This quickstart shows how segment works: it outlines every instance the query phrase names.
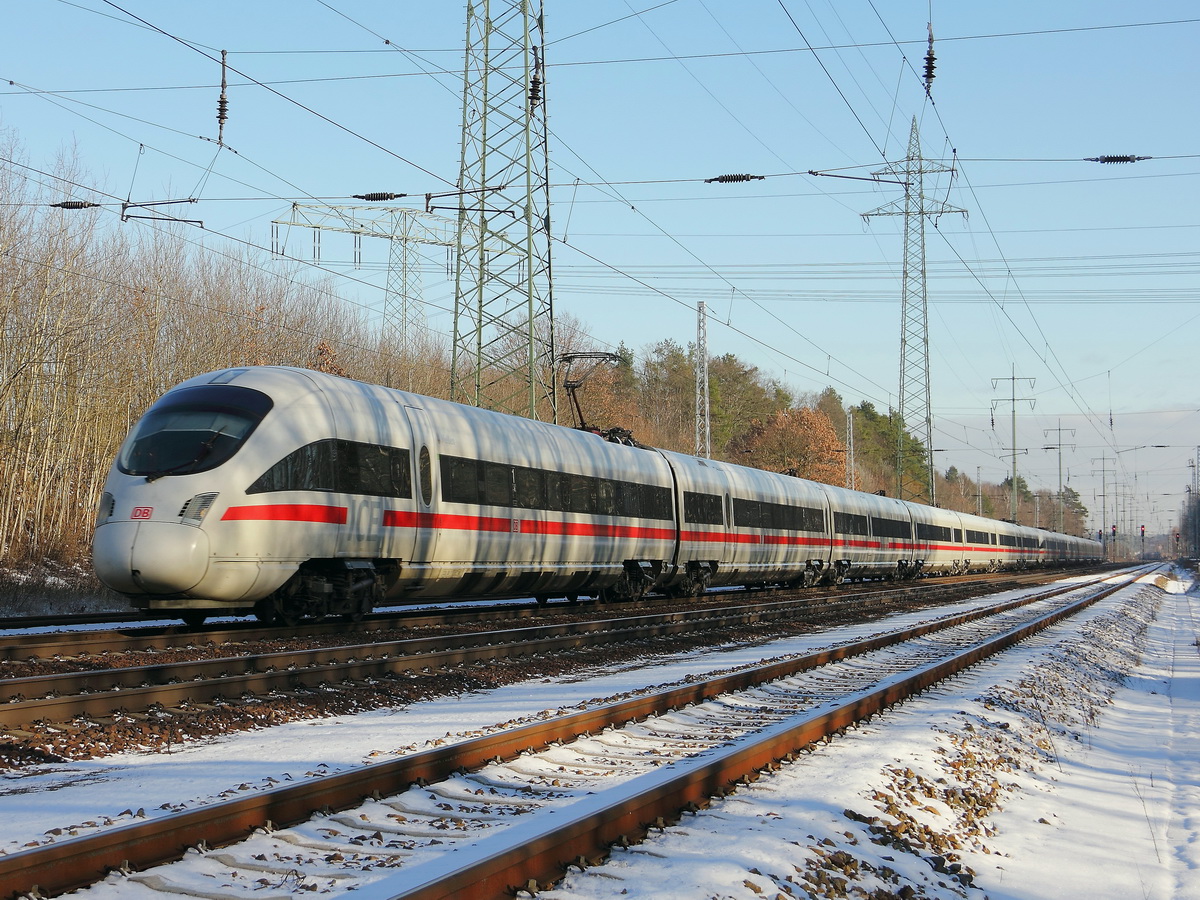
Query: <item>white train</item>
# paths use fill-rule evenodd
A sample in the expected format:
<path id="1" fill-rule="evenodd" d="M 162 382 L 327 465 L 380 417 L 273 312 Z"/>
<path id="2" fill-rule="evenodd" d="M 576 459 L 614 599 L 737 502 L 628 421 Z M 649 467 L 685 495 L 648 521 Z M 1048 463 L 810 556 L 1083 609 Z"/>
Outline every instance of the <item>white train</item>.
<path id="1" fill-rule="evenodd" d="M 709 586 L 813 583 L 863 577 L 904 577 L 1100 559 L 1099 543 L 673 452 L 610 442 L 595 434 L 375 386 L 308 370 L 249 366 L 197 376 L 169 391 L 148 410 L 124 442 L 105 485 L 93 540 L 94 568 L 103 582 L 143 609 L 198 623 L 210 614 L 256 614 L 260 619 L 292 621 L 306 615 L 361 615 L 383 601 L 454 596 L 639 596 L 651 590 L 695 596 Z"/>

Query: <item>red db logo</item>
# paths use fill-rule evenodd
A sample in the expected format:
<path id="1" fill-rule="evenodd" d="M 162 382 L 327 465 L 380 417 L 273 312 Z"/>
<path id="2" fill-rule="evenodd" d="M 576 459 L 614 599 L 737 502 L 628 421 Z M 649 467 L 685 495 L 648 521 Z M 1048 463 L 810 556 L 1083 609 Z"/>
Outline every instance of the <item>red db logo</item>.
<path id="1" fill-rule="evenodd" d="M 153 509 L 150 507 L 134 507 L 131 514 L 131 519 L 150 519 Z"/>

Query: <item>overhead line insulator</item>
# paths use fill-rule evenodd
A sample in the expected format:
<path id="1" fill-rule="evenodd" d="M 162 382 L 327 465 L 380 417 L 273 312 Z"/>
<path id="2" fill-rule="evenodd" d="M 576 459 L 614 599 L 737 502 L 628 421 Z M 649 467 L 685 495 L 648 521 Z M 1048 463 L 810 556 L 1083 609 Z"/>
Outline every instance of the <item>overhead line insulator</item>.
<path id="1" fill-rule="evenodd" d="M 395 200 L 407 197 L 409 195 L 402 193 L 380 192 L 372 192 L 364 194 L 352 195 L 353 199 L 357 199 L 374 202 Z"/>
<path id="2" fill-rule="evenodd" d="M 218 101 L 217 108 L 218 134 L 217 144 L 223 147 L 223 132 L 225 124 L 228 119 L 228 107 L 226 70 L 227 50 L 221 50 L 221 90 Z"/>
<path id="3" fill-rule="evenodd" d="M 928 22 L 928 48 L 924 63 L 924 85 L 927 95 L 929 94 L 934 77 L 935 63 L 936 58 L 934 52 L 934 38 L 932 30 L 932 24 Z"/>
<path id="4" fill-rule="evenodd" d="M 705 179 L 705 183 L 730 183 L 747 182 L 755 180 L 764 180 L 766 176 L 746 174 L 727 174 L 711 178 Z"/>
<path id="5" fill-rule="evenodd" d="M 101 204 L 86 201 L 72 200 L 55 203 L 49 205 L 53 208 L 59 208 L 69 210 L 79 210 L 91 208 L 97 208 Z"/>
<path id="6" fill-rule="evenodd" d="M 1131 163 L 1154 158 L 1149 156 L 1123 155 L 1102 155 L 1097 157 L 1087 158 L 1085 160 L 1105 164 L 1118 164 Z"/>

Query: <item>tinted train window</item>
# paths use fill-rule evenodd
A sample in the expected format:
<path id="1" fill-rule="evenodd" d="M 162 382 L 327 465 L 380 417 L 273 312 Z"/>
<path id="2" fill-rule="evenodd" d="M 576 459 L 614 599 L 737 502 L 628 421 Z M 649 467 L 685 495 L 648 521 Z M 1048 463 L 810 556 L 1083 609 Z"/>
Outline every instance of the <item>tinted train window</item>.
<path id="1" fill-rule="evenodd" d="M 672 507 L 672 493 L 669 488 L 651 485 L 636 485 L 641 495 L 642 500 L 641 517 L 648 518 L 670 520 L 674 519 L 674 511 Z"/>
<path id="2" fill-rule="evenodd" d="M 481 503 L 480 481 L 478 471 L 478 463 L 474 460 L 442 455 L 441 460 L 442 488 L 442 497 L 444 501 L 477 504 Z"/>
<path id="3" fill-rule="evenodd" d="M 247 493 L 314 490 L 402 498 L 410 498 L 412 494 L 409 450 L 356 442 L 327 439 L 297 449 L 271 467 L 247 489 Z"/>
<path id="4" fill-rule="evenodd" d="M 484 475 L 484 493 L 483 502 L 488 505 L 505 506 L 512 507 L 512 467 L 496 463 L 483 463 Z"/>
<path id="5" fill-rule="evenodd" d="M 840 512 L 834 512 L 833 516 L 834 526 L 834 531 L 841 534 L 860 535 L 868 535 L 868 521 L 867 516 Z"/>
<path id="6" fill-rule="evenodd" d="M 926 523 L 918 522 L 916 525 L 916 533 L 918 540 L 929 541 L 949 541 L 953 540 L 952 531 L 948 526 L 942 526 Z"/>
<path id="7" fill-rule="evenodd" d="M 426 446 L 422 446 L 419 453 L 419 481 L 422 500 L 425 505 L 429 505 L 432 500 L 432 469 L 430 452 Z"/>
<path id="8" fill-rule="evenodd" d="M 872 516 L 870 522 L 872 534 L 878 537 L 887 537 L 912 539 L 911 523 L 906 520 L 898 520 Z"/>
<path id="9" fill-rule="evenodd" d="M 247 493 L 256 493 L 292 490 L 315 490 L 334 491 L 334 440 L 326 440 L 304 446 L 294 451 L 271 467 L 248 488 Z"/>
<path id="10" fill-rule="evenodd" d="M 568 511 L 579 513 L 592 513 L 596 511 L 595 479 L 580 475 L 568 475 Z"/>
<path id="11" fill-rule="evenodd" d="M 734 512 L 734 524 L 739 527 L 753 527 L 794 531 L 825 532 L 825 522 L 824 511 L 819 509 L 735 498 L 733 502 Z"/>
<path id="12" fill-rule="evenodd" d="M 547 507 L 545 483 L 545 474 L 539 470 L 525 467 L 517 467 L 514 472 L 514 506 L 519 508 L 536 509 Z"/>
<path id="13" fill-rule="evenodd" d="M 669 520 L 673 518 L 672 495 L 670 488 L 619 481 L 443 455 L 440 461 L 442 477 L 442 499 L 447 502 L 491 505 L 519 509 L 531 509 Z"/>
<path id="14" fill-rule="evenodd" d="M 257 390 L 231 385 L 204 385 L 172 391 L 156 402 L 137 424 L 122 447 L 118 459 L 118 468 L 126 474 L 147 476 L 150 480 L 165 476 L 190 474 L 210 470 L 226 462 L 235 454 L 273 405 L 273 400 Z"/>
<path id="15" fill-rule="evenodd" d="M 568 496 L 567 486 L 569 477 L 564 474 L 556 472 L 545 472 L 546 488 L 546 509 L 553 511 L 565 511 L 569 508 L 567 500 Z"/>
<path id="16" fill-rule="evenodd" d="M 722 499 L 720 495 L 705 494 L 685 491 L 683 496 L 684 504 L 684 521 L 688 523 L 718 525 L 723 524 Z"/>
<path id="17" fill-rule="evenodd" d="M 738 527 L 761 527 L 761 505 L 756 501 L 733 498 L 733 524 Z"/>

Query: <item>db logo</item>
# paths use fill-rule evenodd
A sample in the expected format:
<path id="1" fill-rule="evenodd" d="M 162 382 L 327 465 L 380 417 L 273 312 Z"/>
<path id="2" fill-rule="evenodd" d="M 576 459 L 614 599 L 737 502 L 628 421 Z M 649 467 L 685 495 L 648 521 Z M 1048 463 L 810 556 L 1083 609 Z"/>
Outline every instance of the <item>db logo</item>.
<path id="1" fill-rule="evenodd" d="M 150 519 L 152 514 L 153 508 L 149 507 L 134 507 L 131 514 L 131 519 Z"/>

